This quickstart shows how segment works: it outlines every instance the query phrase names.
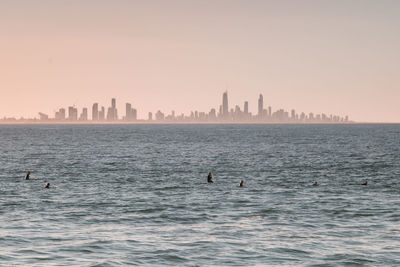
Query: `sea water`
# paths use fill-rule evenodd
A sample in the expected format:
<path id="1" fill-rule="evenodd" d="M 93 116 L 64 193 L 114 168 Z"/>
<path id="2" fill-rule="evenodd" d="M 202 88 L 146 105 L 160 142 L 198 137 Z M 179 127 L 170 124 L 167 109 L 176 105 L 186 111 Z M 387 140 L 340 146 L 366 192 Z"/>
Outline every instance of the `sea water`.
<path id="1" fill-rule="evenodd" d="M 349 124 L 345 125 L 0 125 L 0 266 L 7 266 L 220 266 L 312 266 L 361 265 L 384 266 L 400 266 L 400 125 L 370 124 Z M 214 183 L 206 184 L 207 172 L 212 172 Z M 31 171 L 31 180 L 23 180 L 27 171 Z M 46 181 L 52 185 L 50 189 L 43 188 Z M 240 180 L 244 180 L 244 187 L 237 187 Z M 311 186 L 315 180 L 320 186 Z M 361 185 L 367 179 L 368 186 Z"/>

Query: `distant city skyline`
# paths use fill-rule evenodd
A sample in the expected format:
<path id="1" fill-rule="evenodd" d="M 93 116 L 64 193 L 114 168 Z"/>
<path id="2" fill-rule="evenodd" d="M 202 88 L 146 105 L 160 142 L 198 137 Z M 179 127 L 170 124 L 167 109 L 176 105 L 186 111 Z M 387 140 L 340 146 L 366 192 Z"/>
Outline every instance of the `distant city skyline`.
<path id="1" fill-rule="evenodd" d="M 128 101 L 137 111 L 137 117 L 143 119 L 156 110 L 188 114 L 192 110 L 208 111 L 221 104 L 221 92 L 229 90 L 229 103 L 239 103 L 243 111 L 243 100 L 249 100 L 248 111 L 258 114 L 258 95 L 263 94 L 263 104 L 280 109 L 319 113 L 346 115 L 356 122 L 400 122 L 400 34 L 400 1 L 384 0 L 325 1 L 313 0 L 296 1 L 292 0 L 223 0 L 207 1 L 185 0 L 112 1 L 108 0 L 86 1 L 54 1 L 2 0 L 0 6 L 0 117 L 38 117 L 38 111 L 53 117 L 55 108 L 73 106 L 79 109 L 78 120 L 85 106 L 89 115 L 93 108 L 88 103 L 95 103 L 108 108 L 103 112 L 107 116 L 110 98 L 117 98 L 116 109 L 121 112 Z"/>
<path id="2" fill-rule="evenodd" d="M 18 122 L 63 123 L 72 122 L 89 123 L 108 122 L 106 123 L 118 122 L 135 123 L 139 122 L 180 123 L 347 123 L 351 122 L 347 115 L 342 117 L 337 115 L 322 113 L 318 114 L 311 112 L 307 114 L 304 112 L 297 112 L 293 109 L 289 111 L 282 109 L 273 110 L 271 106 L 264 107 L 264 98 L 262 94 L 259 95 L 256 115 L 249 112 L 249 101 L 243 101 L 243 109 L 237 104 L 229 106 L 229 100 L 228 93 L 226 90 L 222 95 L 222 101 L 218 109 L 212 108 L 208 111 L 202 111 L 194 110 L 187 114 L 181 113 L 177 114 L 173 109 L 169 114 L 159 110 L 155 112 L 148 112 L 147 119 L 139 119 L 137 115 L 138 113 L 137 109 L 133 108 L 131 103 L 125 103 L 125 115 L 118 117 L 117 98 L 112 98 L 109 108 L 103 106 L 99 107 L 99 103 L 92 103 L 92 110 L 90 118 L 87 107 L 83 107 L 80 114 L 78 109 L 74 106 L 65 107 L 60 108 L 54 113 L 54 117 L 42 112 L 38 112 L 39 117 L 18 119 L 13 117 L 3 117 L 0 121 L 4 123 L 11 122 Z"/>

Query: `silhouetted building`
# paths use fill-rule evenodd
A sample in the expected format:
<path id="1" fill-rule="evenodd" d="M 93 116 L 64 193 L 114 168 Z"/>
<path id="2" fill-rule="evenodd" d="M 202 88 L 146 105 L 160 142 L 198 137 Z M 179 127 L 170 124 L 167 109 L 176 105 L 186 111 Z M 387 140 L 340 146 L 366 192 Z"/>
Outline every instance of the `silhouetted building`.
<path id="1" fill-rule="evenodd" d="M 259 95 L 258 104 L 258 116 L 261 120 L 263 117 L 263 109 L 264 111 L 263 104 L 264 106 L 263 99 L 263 95 L 261 94 Z"/>
<path id="2" fill-rule="evenodd" d="M 111 107 L 108 108 L 107 116 L 107 120 L 110 121 L 114 121 L 118 120 L 118 116 L 116 106 L 116 99 L 114 98 L 112 98 L 111 103 Z"/>
<path id="3" fill-rule="evenodd" d="M 99 121 L 104 121 L 105 119 L 105 110 L 104 106 L 102 106 L 100 111 L 99 112 Z"/>
<path id="4" fill-rule="evenodd" d="M 94 103 L 92 107 L 92 119 L 93 121 L 97 121 L 99 120 L 99 116 L 98 103 Z"/>
<path id="5" fill-rule="evenodd" d="M 57 121 L 61 121 L 65 120 L 66 116 L 66 113 L 64 108 L 60 108 L 58 112 L 55 113 L 55 120 Z"/>
<path id="6" fill-rule="evenodd" d="M 305 113 L 303 111 L 300 116 L 300 121 L 303 122 L 305 121 L 306 117 Z"/>
<path id="7" fill-rule="evenodd" d="M 107 113 L 107 121 L 113 121 L 114 119 L 114 111 L 112 107 L 109 107 Z"/>
<path id="8" fill-rule="evenodd" d="M 133 117 L 131 117 L 133 121 L 136 121 L 137 119 L 137 110 L 133 108 L 132 107 L 132 111 L 131 116 Z"/>
<path id="9" fill-rule="evenodd" d="M 68 120 L 73 121 L 77 121 L 78 117 L 78 112 L 76 108 L 71 106 L 68 109 Z"/>
<path id="10" fill-rule="evenodd" d="M 132 108 L 130 103 L 126 103 L 126 111 L 125 120 L 128 121 L 135 121 L 137 118 L 137 113 L 136 109 L 134 109 Z"/>
<path id="11" fill-rule="evenodd" d="M 228 93 L 226 92 L 224 92 L 223 95 L 222 112 L 222 117 L 226 119 L 227 118 L 229 117 L 229 113 L 228 100 Z"/>
<path id="12" fill-rule="evenodd" d="M 81 115 L 80 116 L 79 120 L 83 121 L 87 121 L 88 117 L 88 112 L 87 108 L 83 108 L 82 111 Z"/>
<path id="13" fill-rule="evenodd" d="M 213 107 L 213 109 L 211 109 L 208 116 L 209 118 L 209 120 L 214 121 L 215 121 L 217 117 L 216 116 L 216 111 Z"/>
<path id="14" fill-rule="evenodd" d="M 295 111 L 293 108 L 291 111 L 291 120 L 294 121 L 295 121 L 296 117 Z"/>
<path id="15" fill-rule="evenodd" d="M 126 103 L 126 110 L 125 119 L 126 121 L 130 121 L 131 120 L 131 116 L 132 108 L 130 103 Z"/>
<path id="16" fill-rule="evenodd" d="M 163 121 L 164 119 L 164 113 L 162 113 L 159 109 L 155 115 L 155 119 L 158 121 Z"/>
<path id="17" fill-rule="evenodd" d="M 48 115 L 43 113 L 39 112 L 39 119 L 42 121 L 47 121 L 48 119 Z"/>
<path id="18" fill-rule="evenodd" d="M 148 115 L 148 120 L 151 121 L 153 120 L 153 116 L 152 112 L 149 112 Z"/>
<path id="19" fill-rule="evenodd" d="M 244 114 L 247 115 L 248 113 L 248 101 L 245 101 L 244 104 Z"/>

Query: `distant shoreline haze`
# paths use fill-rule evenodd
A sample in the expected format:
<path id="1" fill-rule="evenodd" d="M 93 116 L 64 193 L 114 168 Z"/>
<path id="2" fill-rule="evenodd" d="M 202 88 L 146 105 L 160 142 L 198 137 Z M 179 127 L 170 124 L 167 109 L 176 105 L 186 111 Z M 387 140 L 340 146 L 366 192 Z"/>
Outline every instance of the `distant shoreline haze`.
<path id="1" fill-rule="evenodd" d="M 298 112 L 293 109 L 289 111 L 282 109 L 275 110 L 270 106 L 265 106 L 263 95 L 260 93 L 257 103 L 257 114 L 252 114 L 249 110 L 249 102 L 245 100 L 242 106 L 236 105 L 229 106 L 228 92 L 224 92 L 222 96 L 222 104 L 217 108 L 213 108 L 207 112 L 201 111 L 193 111 L 189 114 L 176 114 L 174 110 L 168 114 L 159 110 L 154 113 L 150 111 L 147 115 L 147 119 L 138 119 L 138 111 L 129 103 L 125 103 L 125 110 L 122 112 L 117 109 L 117 100 L 113 97 L 109 107 L 100 106 L 98 103 L 93 103 L 90 109 L 86 106 L 80 110 L 74 106 L 59 108 L 52 116 L 38 111 L 39 118 L 22 118 L 18 119 L 13 117 L 9 118 L 5 117 L 0 120 L 1 123 L 100 123 L 229 123 L 293 123 L 352 123 L 347 115 L 342 117 L 337 115 L 321 113 L 321 114 Z"/>

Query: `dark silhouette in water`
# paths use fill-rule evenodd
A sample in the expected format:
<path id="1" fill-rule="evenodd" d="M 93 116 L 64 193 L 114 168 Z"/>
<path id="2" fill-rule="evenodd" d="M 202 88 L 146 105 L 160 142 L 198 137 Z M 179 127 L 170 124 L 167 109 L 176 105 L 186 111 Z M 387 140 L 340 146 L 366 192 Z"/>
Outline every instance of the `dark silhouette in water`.
<path id="1" fill-rule="evenodd" d="M 29 180 L 30 178 L 30 171 L 29 171 L 26 173 L 25 180 Z"/>
<path id="2" fill-rule="evenodd" d="M 243 187 L 243 182 L 245 181 L 241 180 L 240 181 L 238 186 L 241 187 Z"/>
<path id="3" fill-rule="evenodd" d="M 46 183 L 45 186 L 46 189 L 50 188 L 50 183 Z"/>
<path id="4" fill-rule="evenodd" d="M 361 184 L 349 183 L 349 185 L 368 185 L 368 181 L 366 180 Z"/>
<path id="5" fill-rule="evenodd" d="M 213 183 L 212 176 L 211 172 L 209 172 L 207 178 L 207 183 Z"/>
<path id="6" fill-rule="evenodd" d="M 317 181 L 314 181 L 313 186 L 318 186 L 319 185 Z"/>

